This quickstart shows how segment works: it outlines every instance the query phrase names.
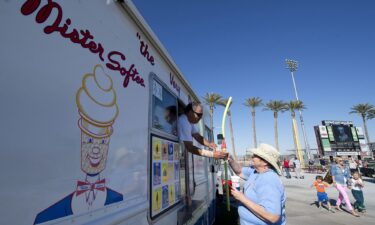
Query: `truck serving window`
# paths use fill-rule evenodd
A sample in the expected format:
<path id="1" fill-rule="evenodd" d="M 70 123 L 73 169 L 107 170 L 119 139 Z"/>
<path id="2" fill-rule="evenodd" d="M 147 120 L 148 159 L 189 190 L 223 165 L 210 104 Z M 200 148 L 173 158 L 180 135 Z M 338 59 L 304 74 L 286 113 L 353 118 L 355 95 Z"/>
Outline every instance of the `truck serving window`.
<path id="1" fill-rule="evenodd" d="M 178 143 L 177 132 L 177 97 L 173 95 L 164 83 L 160 81 L 156 75 L 152 74 L 151 79 L 152 87 L 151 102 L 152 100 L 151 117 L 151 127 L 152 127 L 150 135 L 150 177 L 150 201 L 151 209 L 150 213 L 151 219 L 154 219 L 166 212 L 180 202 L 181 196 L 180 159 L 180 144 Z"/>
<path id="2" fill-rule="evenodd" d="M 152 94 L 153 92 L 152 99 L 152 127 L 171 135 L 177 136 L 177 98 L 172 94 L 166 88 L 162 86 L 160 82 L 154 79 L 153 81 Z"/>

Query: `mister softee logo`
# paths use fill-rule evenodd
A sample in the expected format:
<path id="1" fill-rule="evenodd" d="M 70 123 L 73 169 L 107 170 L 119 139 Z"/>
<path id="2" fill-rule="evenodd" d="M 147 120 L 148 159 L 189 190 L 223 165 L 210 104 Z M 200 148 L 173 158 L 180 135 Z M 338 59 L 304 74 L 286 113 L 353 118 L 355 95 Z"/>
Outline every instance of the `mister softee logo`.
<path id="1" fill-rule="evenodd" d="M 93 35 L 89 30 L 70 28 L 72 21 L 69 17 L 63 23 L 63 9 L 59 4 L 51 0 L 48 0 L 46 4 L 40 8 L 35 17 L 36 22 L 40 24 L 45 22 L 52 14 L 56 16 L 54 22 L 50 25 L 45 26 L 43 30 L 47 35 L 55 32 L 59 33 L 64 38 L 69 39 L 73 43 L 81 45 L 83 49 L 88 49 L 92 54 L 97 54 L 100 60 L 105 63 L 106 67 L 114 71 L 118 71 L 124 78 L 123 87 L 126 88 L 130 81 L 134 82 L 143 87 L 145 87 L 144 79 L 142 78 L 137 69 L 135 63 L 127 67 L 123 65 L 126 61 L 126 56 L 124 53 L 117 51 L 110 51 L 107 55 L 103 45 L 95 40 Z M 21 13 L 26 16 L 29 16 L 37 10 L 41 4 L 41 0 L 28 0 L 21 6 Z"/>

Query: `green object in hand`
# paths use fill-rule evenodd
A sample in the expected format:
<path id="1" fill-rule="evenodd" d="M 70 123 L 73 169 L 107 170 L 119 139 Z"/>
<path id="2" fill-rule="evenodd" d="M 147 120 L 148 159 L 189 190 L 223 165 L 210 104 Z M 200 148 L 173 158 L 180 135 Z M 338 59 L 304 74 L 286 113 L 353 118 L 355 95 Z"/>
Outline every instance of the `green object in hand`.
<path id="1" fill-rule="evenodd" d="M 224 163 L 225 177 L 225 186 L 226 192 L 227 202 L 226 200 L 227 204 L 227 210 L 229 213 L 230 209 L 230 203 L 229 188 L 228 174 L 227 169 L 228 171 L 227 163 L 227 159 Z"/>

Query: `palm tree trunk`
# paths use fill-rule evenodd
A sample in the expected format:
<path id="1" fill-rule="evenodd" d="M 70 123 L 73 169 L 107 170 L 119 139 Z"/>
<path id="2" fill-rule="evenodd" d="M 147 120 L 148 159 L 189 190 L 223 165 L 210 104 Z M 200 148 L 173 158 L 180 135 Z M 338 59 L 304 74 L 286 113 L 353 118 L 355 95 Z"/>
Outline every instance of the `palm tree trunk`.
<path id="1" fill-rule="evenodd" d="M 274 130 L 275 134 L 274 132 L 275 138 L 275 145 L 277 150 L 280 151 L 279 147 L 278 138 L 278 126 L 277 119 L 278 121 L 278 116 L 277 112 L 274 112 Z"/>
<path id="2" fill-rule="evenodd" d="M 235 148 L 234 137 L 232 123 L 231 114 L 228 110 L 229 123 L 231 136 L 232 145 L 233 153 L 235 160 L 237 160 L 237 158 Z"/>
<path id="3" fill-rule="evenodd" d="M 297 146 L 296 133 L 295 135 L 296 131 L 295 133 L 294 120 L 292 116 L 292 133 L 294 144 L 295 149 L 296 153 L 296 156 L 298 152 L 297 151 L 298 147 Z"/>
<path id="4" fill-rule="evenodd" d="M 213 142 L 215 139 L 214 131 L 213 124 L 213 112 L 214 114 L 213 106 L 210 106 L 210 111 L 211 115 L 210 120 L 210 128 L 213 135 Z"/>
<path id="5" fill-rule="evenodd" d="M 253 136 L 254 148 L 257 148 L 257 142 L 256 133 L 255 118 L 255 110 L 253 110 L 252 113 L 252 120 Z"/>
<path id="6" fill-rule="evenodd" d="M 366 120 L 364 116 L 362 116 L 362 118 L 364 126 L 365 134 L 367 142 L 368 145 L 370 142 L 369 136 L 368 133 Z"/>

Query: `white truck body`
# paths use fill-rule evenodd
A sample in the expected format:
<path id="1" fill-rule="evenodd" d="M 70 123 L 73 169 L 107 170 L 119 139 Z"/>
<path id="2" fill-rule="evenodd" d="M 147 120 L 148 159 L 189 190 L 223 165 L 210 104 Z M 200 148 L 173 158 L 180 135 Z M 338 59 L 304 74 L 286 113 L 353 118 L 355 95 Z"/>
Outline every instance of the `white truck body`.
<path id="1" fill-rule="evenodd" d="M 0 224 L 159 224 L 212 224 L 214 218 L 215 180 L 211 168 L 211 160 L 188 154 L 189 163 L 185 163 L 184 150 L 176 135 L 176 126 L 168 122 L 161 110 L 168 100 L 180 110 L 190 101 L 200 101 L 171 58 L 133 5 L 131 1 L 82 0 L 78 1 L 36 0 L 9 1 L 0 0 L 1 51 L 0 100 L 2 104 L 0 111 L 1 162 L 0 168 L 3 173 L 0 189 Z M 185 171 L 189 171 L 189 187 L 194 202 L 188 211 L 184 200 L 186 194 Z M 203 136 L 212 137 L 206 124 L 210 121 L 206 118 L 198 125 Z M 158 152 L 160 148 L 168 147 L 168 156 Z"/>

